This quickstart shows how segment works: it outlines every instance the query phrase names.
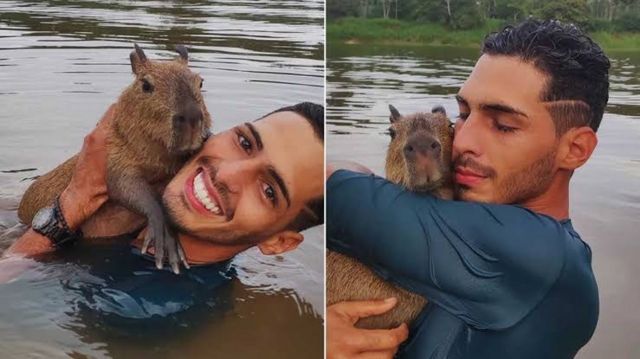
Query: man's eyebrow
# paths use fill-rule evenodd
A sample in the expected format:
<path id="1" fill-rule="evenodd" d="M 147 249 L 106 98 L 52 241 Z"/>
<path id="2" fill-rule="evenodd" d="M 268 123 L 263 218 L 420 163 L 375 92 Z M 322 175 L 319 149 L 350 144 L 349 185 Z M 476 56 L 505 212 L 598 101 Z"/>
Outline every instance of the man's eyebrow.
<path id="1" fill-rule="evenodd" d="M 248 128 L 255 140 L 257 148 L 260 152 L 263 148 L 263 143 L 260 134 L 256 129 L 251 123 L 244 123 L 244 125 Z"/>
<path id="2" fill-rule="evenodd" d="M 499 103 L 490 103 L 488 104 L 481 104 L 480 107 L 483 110 L 487 110 L 505 113 L 507 114 L 511 114 L 518 115 L 527 118 L 529 117 L 522 111 L 508 105 L 503 104 Z"/>
<path id="3" fill-rule="evenodd" d="M 287 207 L 290 207 L 291 202 L 290 201 L 289 193 L 284 181 L 274 167 L 268 165 L 267 170 L 268 174 L 274 179 L 284 196 L 286 201 L 287 201 Z"/>

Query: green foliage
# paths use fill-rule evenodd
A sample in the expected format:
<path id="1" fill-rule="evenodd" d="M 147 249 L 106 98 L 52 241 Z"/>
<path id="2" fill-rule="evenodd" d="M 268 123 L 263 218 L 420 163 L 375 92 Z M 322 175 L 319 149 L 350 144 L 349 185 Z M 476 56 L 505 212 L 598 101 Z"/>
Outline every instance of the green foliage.
<path id="1" fill-rule="evenodd" d="M 456 0 L 458 1 L 451 0 L 451 17 L 449 20 L 450 27 L 454 29 L 461 29 L 465 30 L 480 27 L 484 22 L 484 17 L 480 10 L 481 8 L 477 5 L 475 0 Z"/>
<path id="2" fill-rule="evenodd" d="M 640 32 L 640 11 L 635 13 L 626 13 L 621 16 L 616 20 L 614 22 L 616 30 L 620 31 L 629 32 Z"/>
<path id="3" fill-rule="evenodd" d="M 635 50 L 640 49 L 640 33 L 620 33 L 602 32 L 599 32 L 591 34 L 593 39 L 599 45 L 606 51 L 611 50 Z"/>
<path id="4" fill-rule="evenodd" d="M 490 9 L 492 17 L 513 21 L 521 20 L 525 18 L 527 13 L 526 3 L 524 1 L 512 0 L 497 0 L 493 1 L 494 6 L 493 9 Z"/>
<path id="5" fill-rule="evenodd" d="M 612 31 L 614 27 L 614 24 L 610 21 L 604 19 L 596 18 L 590 18 L 587 24 L 584 25 L 583 29 L 587 31 L 593 32 L 598 31 Z"/>
<path id="6" fill-rule="evenodd" d="M 499 24 L 513 24 L 529 17 L 545 19 L 556 19 L 567 22 L 571 22 L 590 32 L 640 32 L 640 0 L 447 0 L 417 0 L 386 0 L 392 5 L 388 17 L 419 23 L 428 23 L 444 26 L 455 31 L 480 29 L 484 27 L 487 21 L 492 22 L 497 20 Z M 344 18 L 360 17 L 365 18 L 383 18 L 382 0 L 326 0 L 328 21 Z"/>
<path id="7" fill-rule="evenodd" d="M 533 13 L 536 18 L 545 19 L 555 19 L 576 24 L 580 26 L 586 26 L 589 22 L 589 9 L 586 0 L 551 0 L 540 2 L 534 6 Z"/>
<path id="8" fill-rule="evenodd" d="M 359 16 L 360 6 L 359 2 L 356 0 L 326 0 L 327 13 L 329 17 L 335 18 L 355 16 Z"/>
<path id="9" fill-rule="evenodd" d="M 443 0 L 426 0 L 420 1 L 412 0 L 405 2 L 403 1 L 404 6 L 415 6 L 409 11 L 406 12 L 410 14 L 409 19 L 420 21 L 427 21 L 435 23 L 443 24 L 447 22 L 447 11 L 446 6 L 443 5 Z M 399 10 L 403 10 L 402 6 Z"/>
<path id="10" fill-rule="evenodd" d="M 478 47 L 485 35 L 498 29 L 498 21 L 487 21 L 482 27 L 470 30 L 462 30 L 452 31 L 447 25 L 428 22 L 413 22 L 391 19 L 343 18 L 327 22 L 327 37 L 329 42 L 340 41 L 348 41 L 365 42 L 369 41 L 410 44 L 454 45 Z"/>
<path id="11" fill-rule="evenodd" d="M 368 42 L 380 44 L 427 45 L 452 45 L 466 47 L 479 47 L 485 36 L 489 33 L 500 29 L 506 24 L 504 20 L 489 19 L 479 28 L 468 30 L 460 30 L 452 31 L 447 25 L 428 22 L 421 22 L 390 19 L 368 19 L 351 17 L 334 20 L 329 20 L 327 24 L 327 37 L 329 43 L 344 42 Z M 606 50 L 619 49 L 640 49 L 640 33 L 618 33 L 602 31 L 591 33 L 592 38 L 602 47 Z"/>

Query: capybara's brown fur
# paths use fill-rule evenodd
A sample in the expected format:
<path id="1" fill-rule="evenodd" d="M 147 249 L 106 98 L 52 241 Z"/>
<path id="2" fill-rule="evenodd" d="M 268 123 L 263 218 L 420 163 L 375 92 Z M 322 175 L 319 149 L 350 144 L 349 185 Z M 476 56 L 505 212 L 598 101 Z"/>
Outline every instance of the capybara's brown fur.
<path id="1" fill-rule="evenodd" d="M 122 93 L 116 102 L 109 138 L 107 169 L 107 182 L 110 200 L 82 227 L 85 238 L 121 234 L 108 231 L 109 220 L 117 217 L 130 219 L 131 230 L 141 226 L 146 218 L 153 236 L 162 237 L 166 228 L 158 194 L 154 187 L 158 187 L 170 180 L 192 154 L 199 149 L 209 134 L 211 120 L 201 94 L 202 78 L 188 69 L 188 55 L 185 47 L 177 46 L 178 57 L 171 61 L 152 61 L 147 59 L 143 51 L 136 45 L 130 56 L 131 64 L 135 79 Z M 70 181 L 77 161 L 77 154 L 46 174 L 40 177 L 28 188 L 21 201 L 17 214 L 23 223 L 30 224 L 37 210 L 52 204 L 54 198 L 61 194 Z M 121 211 L 123 206 L 132 211 Z M 155 246 L 163 245 L 156 240 Z"/>
<path id="2" fill-rule="evenodd" d="M 390 119 L 391 125 L 389 132 L 391 139 L 387 153 L 385 170 L 387 179 L 403 186 L 412 191 L 423 192 L 430 192 L 439 198 L 448 199 L 452 198 L 452 176 L 450 166 L 453 131 L 443 107 L 435 107 L 431 113 L 419 113 L 403 116 L 391 105 L 391 114 Z M 333 251 L 327 251 L 327 306 L 343 301 L 382 299 L 393 297 L 398 298 L 398 304 L 390 311 L 384 314 L 361 319 L 355 325 L 361 328 L 376 329 L 385 329 L 396 327 L 402 323 L 410 323 L 417 317 L 427 303 L 425 298 L 384 281 L 366 266 L 351 258 Z"/>

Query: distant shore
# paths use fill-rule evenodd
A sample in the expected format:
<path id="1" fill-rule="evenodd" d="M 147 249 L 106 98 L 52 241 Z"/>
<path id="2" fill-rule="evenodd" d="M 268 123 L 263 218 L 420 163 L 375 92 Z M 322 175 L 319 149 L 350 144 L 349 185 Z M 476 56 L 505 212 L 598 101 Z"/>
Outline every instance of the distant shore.
<path id="1" fill-rule="evenodd" d="M 425 22 L 412 22 L 392 19 L 370 18 L 343 18 L 336 20 L 327 21 L 327 42 L 358 43 L 374 42 L 391 45 L 446 45 L 466 47 L 479 47 L 486 34 L 501 29 L 501 21 L 491 20 L 487 21 L 483 27 L 469 30 L 452 30 L 440 24 Z M 621 33 L 597 31 L 588 34 L 605 50 L 640 50 L 640 33 Z"/>

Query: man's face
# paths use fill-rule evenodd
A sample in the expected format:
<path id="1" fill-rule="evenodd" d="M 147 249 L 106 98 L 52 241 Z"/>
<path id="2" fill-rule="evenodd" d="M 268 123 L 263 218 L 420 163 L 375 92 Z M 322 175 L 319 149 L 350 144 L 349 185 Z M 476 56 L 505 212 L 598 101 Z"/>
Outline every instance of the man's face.
<path id="1" fill-rule="evenodd" d="M 558 144 L 553 121 L 540 97 L 548 77 L 533 66 L 515 57 L 485 55 L 481 56 L 471 74 L 460 90 L 458 96 L 460 115 L 456 122 L 453 149 L 457 195 L 462 200 L 497 203 L 521 203 L 538 196 L 547 190 L 556 171 L 556 151 Z"/>
<path id="2" fill-rule="evenodd" d="M 254 244 L 284 229 L 300 212 L 308 201 L 321 197 L 323 193 L 323 143 L 315 134 L 310 123 L 297 113 L 287 111 L 272 114 L 258 121 L 244 124 L 223 132 L 208 139 L 199 153 L 182 168 L 165 189 L 163 199 L 173 221 L 181 230 L 194 236 L 220 244 Z"/>

